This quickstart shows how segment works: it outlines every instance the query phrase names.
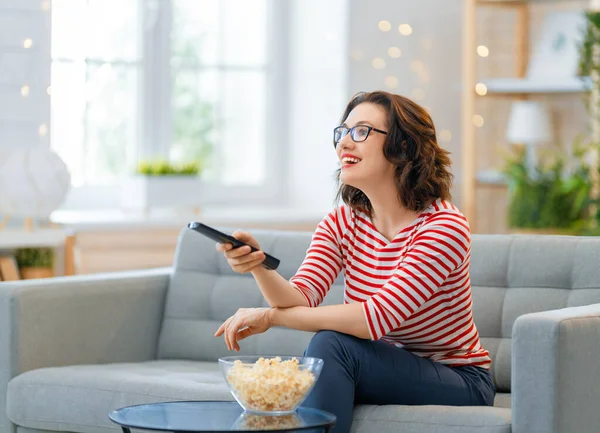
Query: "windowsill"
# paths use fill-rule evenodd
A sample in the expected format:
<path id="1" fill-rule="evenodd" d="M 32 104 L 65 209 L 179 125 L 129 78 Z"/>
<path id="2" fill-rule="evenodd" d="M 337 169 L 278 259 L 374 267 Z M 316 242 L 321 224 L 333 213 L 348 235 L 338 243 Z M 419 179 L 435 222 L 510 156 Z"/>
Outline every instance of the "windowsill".
<path id="1" fill-rule="evenodd" d="M 284 227 L 315 227 L 323 218 L 328 211 L 309 210 L 293 208 L 273 207 L 239 207 L 212 206 L 201 209 L 198 215 L 190 211 L 179 211 L 154 210 L 147 213 L 137 212 L 125 212 L 119 209 L 109 210 L 58 210 L 52 213 L 50 218 L 53 223 L 69 228 L 77 232 L 88 231 L 120 230 L 171 229 L 183 228 L 191 221 L 200 221 L 209 225 L 225 227 Z"/>

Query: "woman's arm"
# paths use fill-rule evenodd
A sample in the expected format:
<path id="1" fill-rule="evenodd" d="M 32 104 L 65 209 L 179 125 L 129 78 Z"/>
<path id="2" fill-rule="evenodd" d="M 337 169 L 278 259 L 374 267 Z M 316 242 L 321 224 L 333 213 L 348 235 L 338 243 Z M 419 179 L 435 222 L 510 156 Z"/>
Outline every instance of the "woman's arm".
<path id="1" fill-rule="evenodd" d="M 308 307 L 308 300 L 302 293 L 287 280 L 275 271 L 269 270 L 262 267 L 258 267 L 251 271 L 264 297 L 270 306 L 282 308 L 299 306 L 304 307 Z"/>
<path id="2" fill-rule="evenodd" d="M 363 308 L 363 303 L 353 303 L 349 304 L 345 304 L 326 306 L 316 308 L 304 307 L 280 308 L 274 308 L 269 311 L 271 326 L 279 326 L 306 331 L 315 332 L 322 330 L 331 330 L 355 336 L 359 338 L 369 339 L 370 336 Z"/>

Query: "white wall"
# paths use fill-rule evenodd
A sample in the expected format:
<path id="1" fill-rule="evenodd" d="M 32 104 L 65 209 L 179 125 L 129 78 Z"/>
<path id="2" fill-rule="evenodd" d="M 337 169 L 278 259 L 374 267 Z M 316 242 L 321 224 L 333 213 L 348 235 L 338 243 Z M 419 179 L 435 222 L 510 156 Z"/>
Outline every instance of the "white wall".
<path id="1" fill-rule="evenodd" d="M 44 9 L 47 3 L 42 0 L 0 0 L 0 148 L 13 147 L 24 147 L 40 145 L 49 145 L 50 101 L 47 89 L 50 84 L 50 12 Z M 25 98 L 20 91 L 26 84 L 29 88 L 29 94 Z M 25 39 L 31 39 L 32 43 L 31 48 L 24 48 Z M 43 135 L 40 136 L 40 125 L 45 125 L 46 129 L 42 128 Z"/>
<path id="2" fill-rule="evenodd" d="M 332 130 L 338 123 L 348 98 L 348 23 L 349 13 L 347 0 L 293 0 L 292 15 L 292 31 L 290 53 L 290 69 L 289 170 L 289 194 L 288 201 L 291 206 L 326 212 L 332 208 L 335 191 L 333 176 L 338 166 L 337 159 L 332 143 Z"/>
<path id="3" fill-rule="evenodd" d="M 450 141 L 440 140 L 440 145 L 452 152 L 453 170 L 455 177 L 453 194 L 455 203 L 459 204 L 460 161 L 461 53 L 461 0 L 421 0 L 417 1 L 403 0 L 350 0 L 350 48 L 349 89 L 351 93 L 381 89 L 407 96 L 428 108 L 433 118 L 439 137 L 442 130 L 449 131 L 451 135 Z M 402 36 L 398 30 L 399 24 L 409 24 L 414 32 L 408 36 Z M 388 55 L 388 47 L 399 47 L 402 55 L 395 60 Z M 391 30 L 385 33 L 378 28 L 378 24 L 382 19 L 391 23 Z M 372 62 L 375 58 L 384 59 L 386 66 L 382 69 L 374 69 Z M 397 87 L 393 88 L 386 85 L 386 77 L 394 77 L 397 81 Z M 448 135 L 444 132 L 442 138 Z"/>

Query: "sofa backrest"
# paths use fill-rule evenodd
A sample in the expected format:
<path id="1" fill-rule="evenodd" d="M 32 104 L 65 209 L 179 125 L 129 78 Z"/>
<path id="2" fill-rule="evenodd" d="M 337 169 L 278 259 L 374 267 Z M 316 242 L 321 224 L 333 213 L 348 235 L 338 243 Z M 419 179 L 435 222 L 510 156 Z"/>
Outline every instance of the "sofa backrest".
<path id="1" fill-rule="evenodd" d="M 474 318 L 484 346 L 490 353 L 493 361 L 492 370 L 499 391 L 510 391 L 511 351 L 511 331 L 515 319 L 522 314 L 600 302 L 600 238 L 586 238 L 553 236 L 473 235 L 470 273 L 473 289 Z M 184 228 L 180 234 L 174 261 L 173 272 L 167 297 L 157 356 L 161 359 L 174 359 L 215 360 L 220 357 L 235 354 L 227 351 L 223 339 L 212 336 L 220 324 L 241 307 L 256 307 L 267 306 L 251 275 L 240 275 L 231 270 L 222 254 L 215 252 L 215 242 Z M 300 266 L 311 240 L 312 233 L 251 230 L 262 249 L 280 259 L 279 274 L 289 279 Z M 273 355 L 301 355 L 313 333 L 277 328 L 242 341 L 240 354 Z M 325 300 L 324 305 L 341 303 L 343 299 L 343 279 L 340 275 Z"/>
<path id="2" fill-rule="evenodd" d="M 510 391 L 511 363 L 511 333 L 516 318 L 524 314 L 563 308 L 600 303 L 600 238 L 539 235 L 474 235 L 472 241 L 471 263 L 470 270 L 474 305 L 473 309 L 474 319 L 484 346 L 492 356 L 492 371 L 499 391 Z"/>
<path id="3" fill-rule="evenodd" d="M 238 274 L 232 271 L 222 254 L 215 251 L 215 242 L 189 229 L 183 229 L 180 234 L 174 260 L 173 271 L 167 295 L 163 323 L 159 340 L 157 358 L 174 358 L 204 360 L 215 360 L 220 357 L 239 354 L 282 355 L 301 356 L 312 334 L 295 330 L 274 328 L 264 334 L 251 337 L 240 343 L 240 353 L 228 351 L 222 338 L 216 338 L 212 335 L 224 321 L 242 307 L 268 307 L 251 274 Z M 275 232 L 250 230 L 259 242 L 262 250 L 278 258 L 281 262 L 277 271 L 285 278 L 290 279 L 302 263 L 311 239 L 312 233 L 286 232 Z M 334 304 L 343 302 L 343 277 L 339 276 L 323 304 Z M 231 228 L 220 228 L 225 233 L 233 232 Z"/>

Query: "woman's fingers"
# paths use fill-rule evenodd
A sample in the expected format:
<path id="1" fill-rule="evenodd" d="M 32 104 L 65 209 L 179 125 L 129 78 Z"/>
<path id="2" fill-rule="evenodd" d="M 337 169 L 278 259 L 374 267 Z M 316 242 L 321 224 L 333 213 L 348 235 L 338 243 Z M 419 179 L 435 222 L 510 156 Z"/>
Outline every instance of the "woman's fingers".
<path id="1" fill-rule="evenodd" d="M 228 259 L 228 261 L 232 266 L 237 265 L 235 266 L 242 265 L 259 260 L 264 260 L 264 254 L 260 251 L 256 251 L 256 252 L 235 258 Z"/>
<path id="2" fill-rule="evenodd" d="M 253 329 L 249 327 L 239 331 L 236 335 L 236 339 L 238 342 L 254 334 L 254 331 L 252 330 Z"/>
<path id="3" fill-rule="evenodd" d="M 216 243 L 216 250 L 219 252 L 224 252 L 228 251 L 232 249 L 232 244 L 228 243 Z"/>
<path id="4" fill-rule="evenodd" d="M 244 246 L 232 249 L 225 252 L 225 256 L 229 259 L 236 258 L 248 255 L 250 254 L 252 250 L 249 246 Z"/>
<path id="5" fill-rule="evenodd" d="M 243 322 L 240 318 L 236 318 L 228 327 L 226 332 L 227 336 L 229 350 L 239 351 L 240 348 L 237 342 L 236 335 L 240 329 L 244 327 Z"/>

